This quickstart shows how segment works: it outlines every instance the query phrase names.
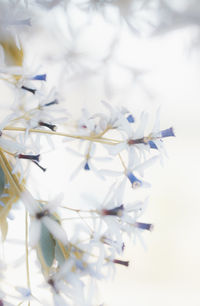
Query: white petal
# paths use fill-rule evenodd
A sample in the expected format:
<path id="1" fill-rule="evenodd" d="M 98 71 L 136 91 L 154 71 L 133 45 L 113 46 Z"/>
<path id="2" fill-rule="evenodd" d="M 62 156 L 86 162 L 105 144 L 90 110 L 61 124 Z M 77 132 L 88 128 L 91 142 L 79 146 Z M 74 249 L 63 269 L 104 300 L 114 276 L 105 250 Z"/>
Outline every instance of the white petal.
<path id="1" fill-rule="evenodd" d="M 24 204 L 26 209 L 32 216 L 35 215 L 36 212 L 38 212 L 39 208 L 38 202 L 36 201 L 28 190 L 25 190 L 21 195 L 21 200 L 22 200 Z"/>
<path id="2" fill-rule="evenodd" d="M 78 166 L 73 172 L 70 177 L 70 180 L 73 180 L 81 170 L 82 168 L 83 170 L 84 164 L 86 162 L 81 162 Z"/>
<path id="3" fill-rule="evenodd" d="M 49 201 L 47 205 L 46 206 L 46 210 L 47 208 L 50 212 L 51 213 L 55 211 L 57 207 L 61 205 L 64 195 L 63 193 L 59 193 L 53 200 Z"/>
<path id="4" fill-rule="evenodd" d="M 38 243 L 40 238 L 41 228 L 41 222 L 39 220 L 35 219 L 36 220 L 32 220 L 31 222 L 29 236 L 30 245 L 33 247 L 35 247 Z"/>
<path id="5" fill-rule="evenodd" d="M 144 173 L 142 172 L 147 168 L 151 166 L 157 161 L 161 158 L 159 157 L 161 156 L 157 155 L 149 159 L 143 163 L 137 166 L 132 170 L 140 172 Z"/>
<path id="6" fill-rule="evenodd" d="M 66 150 L 74 155 L 78 156 L 79 157 L 83 157 L 83 154 L 81 154 L 73 149 L 66 147 L 65 148 Z"/>
<path id="7" fill-rule="evenodd" d="M 138 127 L 135 133 L 135 137 L 140 138 L 144 136 L 145 129 L 148 121 L 148 114 L 144 112 L 143 111 L 140 117 L 140 122 Z"/>
<path id="8" fill-rule="evenodd" d="M 106 170 L 101 169 L 103 170 L 99 170 L 99 173 L 106 176 L 115 176 L 113 177 L 121 176 L 123 173 L 119 171 L 109 170 L 104 169 Z"/>
<path id="9" fill-rule="evenodd" d="M 0 147 L 5 150 L 12 153 L 20 152 L 24 152 L 26 148 L 22 145 L 14 141 L 13 141 L 6 139 L 5 139 L 1 137 L 0 140 Z"/>
<path id="10" fill-rule="evenodd" d="M 127 144 L 124 142 L 114 145 L 108 145 L 106 144 L 104 145 L 107 150 L 108 150 L 109 154 L 114 155 L 116 155 L 126 148 Z"/>
<path id="11" fill-rule="evenodd" d="M 54 301 L 54 305 L 57 306 L 69 306 L 69 304 L 65 301 L 63 297 L 62 297 L 58 294 L 54 294 L 53 299 Z"/>
<path id="12" fill-rule="evenodd" d="M 65 245 L 66 245 L 68 240 L 67 237 L 67 236 L 64 230 L 59 223 L 53 220 L 49 217 L 44 217 L 43 216 L 42 221 L 52 235 L 59 240 Z"/>

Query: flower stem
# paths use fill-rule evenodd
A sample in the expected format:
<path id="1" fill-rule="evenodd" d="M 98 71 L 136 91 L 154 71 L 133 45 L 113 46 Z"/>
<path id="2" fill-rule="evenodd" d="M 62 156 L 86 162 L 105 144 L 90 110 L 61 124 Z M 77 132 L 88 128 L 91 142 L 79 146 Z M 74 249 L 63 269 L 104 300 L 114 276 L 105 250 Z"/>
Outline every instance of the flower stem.
<path id="1" fill-rule="evenodd" d="M 105 138 L 101 138 L 101 137 L 97 135 L 91 136 L 78 135 L 74 135 L 66 133 L 51 131 L 47 130 L 35 129 L 28 129 L 28 131 L 30 133 L 39 133 L 43 134 L 60 136 L 72 138 L 77 139 L 86 140 L 94 142 L 106 144 L 111 145 L 115 145 L 121 142 L 121 141 L 113 139 Z M 25 132 L 27 129 L 22 127 L 17 127 L 7 126 L 3 129 L 9 131 L 16 131 Z"/>
<path id="2" fill-rule="evenodd" d="M 26 260 L 26 266 L 27 282 L 27 286 L 31 291 L 30 278 L 29 261 L 29 257 L 28 242 L 28 213 L 26 210 L 25 217 L 25 244 Z M 30 306 L 30 300 L 28 303 L 28 306 Z"/>

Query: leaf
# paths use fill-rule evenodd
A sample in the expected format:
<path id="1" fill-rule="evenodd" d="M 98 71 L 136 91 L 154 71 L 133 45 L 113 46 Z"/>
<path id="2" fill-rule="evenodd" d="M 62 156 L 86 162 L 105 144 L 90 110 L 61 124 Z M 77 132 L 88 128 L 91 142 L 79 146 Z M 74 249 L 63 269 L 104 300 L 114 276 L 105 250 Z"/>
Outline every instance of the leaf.
<path id="1" fill-rule="evenodd" d="M 45 262 L 48 267 L 52 267 L 51 266 L 55 257 L 55 241 L 50 233 L 44 224 L 42 224 L 41 227 L 41 234 L 39 244 L 40 244 L 41 252 Z"/>
<path id="2" fill-rule="evenodd" d="M 5 175 L 2 168 L 1 167 L 0 165 L 0 196 L 2 194 L 5 186 Z"/>

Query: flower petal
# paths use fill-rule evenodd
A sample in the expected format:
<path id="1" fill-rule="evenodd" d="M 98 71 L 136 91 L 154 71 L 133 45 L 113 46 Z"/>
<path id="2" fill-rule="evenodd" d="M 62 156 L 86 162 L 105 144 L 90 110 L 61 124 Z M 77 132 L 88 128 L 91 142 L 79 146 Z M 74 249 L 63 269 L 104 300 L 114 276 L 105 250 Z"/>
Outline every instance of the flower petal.
<path id="1" fill-rule="evenodd" d="M 52 235 L 59 240 L 65 245 L 66 245 L 68 240 L 67 237 L 67 236 L 64 230 L 59 223 L 50 218 L 50 217 L 47 216 L 42 218 L 42 221 Z"/>

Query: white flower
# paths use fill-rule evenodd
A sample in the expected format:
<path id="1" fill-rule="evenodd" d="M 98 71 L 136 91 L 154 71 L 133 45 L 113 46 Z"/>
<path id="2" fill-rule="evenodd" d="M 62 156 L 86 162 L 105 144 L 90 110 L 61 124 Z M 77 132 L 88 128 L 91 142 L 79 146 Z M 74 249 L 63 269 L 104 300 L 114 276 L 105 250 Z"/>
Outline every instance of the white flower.
<path id="1" fill-rule="evenodd" d="M 76 168 L 71 175 L 71 179 L 73 179 L 83 168 L 85 171 L 89 171 L 91 170 L 95 175 L 101 179 L 104 179 L 104 176 L 100 174 L 99 170 L 94 166 L 94 161 L 107 162 L 111 161 L 112 159 L 113 158 L 105 157 L 95 157 L 94 154 L 96 150 L 96 146 L 94 143 L 90 142 L 88 142 L 85 147 L 84 153 L 82 154 L 70 148 L 66 147 L 66 150 L 73 154 L 74 155 L 83 159 L 83 160 Z"/>
<path id="2" fill-rule="evenodd" d="M 30 245 L 34 247 L 38 244 L 40 237 L 42 223 L 54 237 L 54 238 L 59 240 L 60 241 L 65 245 L 66 245 L 68 241 L 67 236 L 64 230 L 58 222 L 53 219 L 53 214 L 56 210 L 61 201 L 60 196 L 55 199 L 52 201 L 48 202 L 48 204 L 40 205 L 32 196 L 28 191 L 25 191 L 22 195 L 21 197 L 26 208 L 30 214 L 31 218 L 32 217 L 31 221 L 30 230 Z"/>

